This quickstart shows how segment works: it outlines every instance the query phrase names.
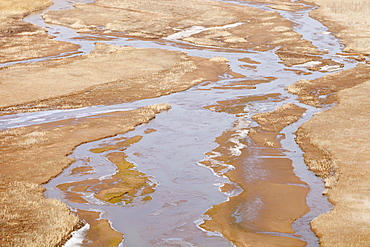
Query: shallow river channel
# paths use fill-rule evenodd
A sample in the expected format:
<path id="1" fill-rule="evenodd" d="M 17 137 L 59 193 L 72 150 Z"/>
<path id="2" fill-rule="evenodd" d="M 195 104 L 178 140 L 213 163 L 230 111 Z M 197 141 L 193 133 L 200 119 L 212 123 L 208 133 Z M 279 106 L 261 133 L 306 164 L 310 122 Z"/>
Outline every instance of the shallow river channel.
<path id="1" fill-rule="evenodd" d="M 188 46 L 174 36 L 160 42 L 120 38 L 116 38 L 102 42 L 113 45 L 174 50 L 181 50 L 192 56 L 209 58 L 216 57 L 228 58 L 230 67 L 235 72 L 241 74 L 245 78 L 235 78 L 225 75 L 216 82 L 203 83 L 188 90 L 161 97 L 117 105 L 99 106 L 70 110 L 58 110 L 10 115 L 0 117 L 0 127 L 7 129 L 109 112 L 134 109 L 158 103 L 169 103 L 172 107 L 169 111 L 158 114 L 155 119 L 125 134 L 78 146 L 70 156 L 76 161 L 57 177 L 44 186 L 47 190 L 44 195 L 49 198 L 57 198 L 70 206 L 73 211 L 78 209 L 101 212 L 101 217 L 110 221 L 113 228 L 124 235 L 124 240 L 119 246 L 220 246 L 235 246 L 220 233 L 206 231 L 200 225 L 210 217 L 204 214 L 210 208 L 240 194 L 243 190 L 237 184 L 233 184 L 233 190 L 223 191 L 219 187 L 230 182 L 222 173 L 216 173 L 200 162 L 212 159 L 210 152 L 219 145 L 214 140 L 228 130 L 235 130 L 234 146 L 230 148 L 230 155 L 240 156 L 248 146 L 243 144 L 248 137 L 245 130 L 258 124 L 250 118 L 255 114 L 271 111 L 288 103 L 293 103 L 300 107 L 307 109 L 300 120 L 284 128 L 282 132 L 285 136 L 281 141 L 283 157 L 291 160 L 294 168 L 294 172 L 310 189 L 306 202 L 311 211 L 293 223 L 294 234 L 255 230 L 261 234 L 296 238 L 306 242 L 308 246 L 318 246 L 318 239 L 310 228 L 309 222 L 318 215 L 331 210 L 331 205 L 322 193 L 324 186 L 321 180 L 306 168 L 302 156 L 302 152 L 294 140 L 294 133 L 300 125 L 311 118 L 319 109 L 302 104 L 284 89 L 300 79 L 314 79 L 341 69 L 333 67 L 331 72 L 311 71 L 311 75 L 298 74 L 288 69 L 308 71 L 304 65 L 287 68 L 273 51 L 257 52 L 252 50 L 236 51 L 224 49 L 219 51 L 214 48 L 198 46 Z M 92 192 L 81 192 L 82 197 L 89 203 L 71 202 L 65 194 L 55 186 L 62 184 L 94 179 L 103 180 L 116 173 L 116 166 L 107 160 L 106 155 L 117 150 L 94 154 L 91 149 L 115 144 L 124 138 L 128 138 L 141 135 L 141 140 L 130 145 L 124 152 L 127 156 L 126 160 L 135 165 L 141 172 L 150 176 L 150 183 L 156 187 L 148 201 L 136 197 L 127 206 L 124 202 L 113 204 L 104 202 L 94 197 Z M 307 15 L 313 9 L 308 9 L 292 12 L 270 9 L 267 5 L 233 1 L 229 2 L 277 12 L 295 24 L 294 30 L 319 49 L 328 53 L 321 56 L 344 65 L 343 69 L 348 69 L 357 65 L 354 60 L 336 55 L 341 52 L 342 46 L 338 40 L 328 32 L 326 27 Z M 95 41 L 84 39 L 73 39 L 80 35 L 69 28 L 45 24 L 39 13 L 29 16 L 24 20 L 44 27 L 59 40 L 75 43 L 81 46 L 79 55 L 88 53 L 93 50 Z M 229 101 L 250 96 L 269 96 L 263 99 L 245 103 L 243 113 L 233 114 L 225 110 L 221 112 L 209 110 L 220 101 Z M 253 163 L 257 159 L 270 157 L 253 151 L 254 155 L 244 161 L 245 180 L 254 179 L 265 172 Z M 247 212 L 242 215 L 235 212 L 235 221 L 247 217 L 258 217 L 258 211 L 264 202 L 256 199 L 247 203 Z M 235 86 L 224 87 L 240 81 L 264 79 L 273 77 L 278 78 L 266 83 L 261 83 L 248 88 Z M 54 0 L 55 4 L 48 9 L 55 10 L 70 8 L 77 2 L 88 3 L 92 1 Z M 244 67 L 241 58 L 248 58 L 259 63 L 252 70 Z M 89 167 L 89 172 L 76 175 L 72 170 L 83 167 Z M 37 59 L 21 62 L 35 62 Z M 278 99 L 271 95 L 279 95 Z M 6 66 L 11 64 L 0 64 Z"/>

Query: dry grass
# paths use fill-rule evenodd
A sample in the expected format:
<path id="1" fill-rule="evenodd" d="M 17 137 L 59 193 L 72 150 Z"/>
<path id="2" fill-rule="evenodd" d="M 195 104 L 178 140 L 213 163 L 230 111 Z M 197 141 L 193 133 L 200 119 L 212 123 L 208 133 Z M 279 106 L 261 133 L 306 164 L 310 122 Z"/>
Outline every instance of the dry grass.
<path id="1" fill-rule="evenodd" d="M 37 10 L 43 9 L 52 4 L 52 0 L 4 0 L 0 1 L 0 13 L 7 15 L 16 14 L 25 15 Z"/>
<path id="2" fill-rule="evenodd" d="M 303 79 L 291 85 L 286 88 L 288 92 L 295 94 L 299 96 L 299 101 L 305 104 L 311 105 L 317 107 L 321 107 L 327 104 L 332 104 L 337 100 L 336 95 L 338 91 L 358 85 L 370 79 L 370 66 L 362 64 L 359 65 L 351 69 L 330 74 L 328 74 L 320 78 L 313 80 L 307 80 Z"/>
<path id="3" fill-rule="evenodd" d="M 66 233 L 70 232 L 79 221 L 77 217 L 71 214 L 66 205 L 59 201 L 54 199 L 45 199 L 42 194 L 43 190 L 38 184 L 23 182 L 10 182 L 8 183 L 0 182 L 0 203 L 2 210 L 0 210 L 0 223 L 1 227 L 0 234 L 0 240 L 1 246 L 18 246 L 43 247 L 56 246 L 66 235 Z"/>
<path id="4" fill-rule="evenodd" d="M 329 9 L 330 9 L 330 11 L 336 14 L 354 15 L 357 16 L 359 15 L 363 17 L 369 17 L 370 15 L 370 5 L 368 0 L 328 0 L 330 1 L 325 1 L 325 5 L 324 6 Z M 366 19 L 362 21 L 369 22 L 369 19 L 366 18 Z"/>
<path id="5" fill-rule="evenodd" d="M 312 227 L 320 239 L 322 246 L 367 246 L 370 240 L 370 223 L 369 219 L 370 209 L 369 204 L 370 200 L 369 191 L 370 183 L 369 179 L 370 173 L 370 156 L 368 151 L 370 147 L 370 132 L 368 125 L 370 118 L 370 80 L 361 84 L 338 92 L 338 105 L 331 109 L 316 116 L 302 125 L 297 134 L 298 140 L 305 152 L 305 160 L 310 168 L 326 179 L 325 184 L 328 189 L 325 193 L 329 195 L 330 201 L 335 205 L 334 210 L 328 213 L 321 215 L 312 222 Z"/>
<path id="6" fill-rule="evenodd" d="M 124 48 L 101 44 L 96 46 L 95 50 L 90 54 L 83 57 L 36 63 L 31 65 L 19 65 L 0 70 L 0 107 L 7 111 L 13 110 L 16 104 L 18 111 L 40 110 L 47 108 L 73 108 L 85 106 L 108 104 L 116 104 L 124 102 L 129 102 L 141 99 L 157 97 L 171 93 L 185 90 L 205 80 L 218 80 L 218 75 L 224 74 L 228 69 L 228 65 L 224 63 L 207 59 L 190 57 L 181 52 L 158 49 Z M 19 94 L 19 88 L 23 88 L 28 94 Z M 61 79 L 65 83 L 60 83 Z"/>
<path id="7" fill-rule="evenodd" d="M 322 7 L 311 13 L 316 18 L 323 21 L 331 30 L 337 33 L 338 37 L 342 39 L 346 47 L 344 50 L 349 52 L 370 53 L 370 32 L 369 28 L 370 22 L 369 15 L 370 17 L 370 5 L 368 0 L 308 0 Z"/>

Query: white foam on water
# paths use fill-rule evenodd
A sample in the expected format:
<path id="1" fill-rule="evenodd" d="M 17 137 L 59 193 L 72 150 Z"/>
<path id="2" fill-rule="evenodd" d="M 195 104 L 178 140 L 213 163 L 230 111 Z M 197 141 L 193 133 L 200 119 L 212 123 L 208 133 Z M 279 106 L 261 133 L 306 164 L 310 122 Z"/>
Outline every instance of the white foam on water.
<path id="1" fill-rule="evenodd" d="M 241 150 L 247 146 L 243 144 L 242 144 L 239 139 L 240 138 L 230 138 L 229 141 L 235 144 L 235 146 L 230 148 L 229 150 L 230 150 L 232 155 L 235 156 L 240 156 L 242 152 Z"/>
<path id="2" fill-rule="evenodd" d="M 166 38 L 166 39 L 171 40 L 176 40 L 192 36 L 192 35 L 197 34 L 206 30 L 208 29 L 202 26 L 194 26 L 179 32 L 171 35 Z"/>

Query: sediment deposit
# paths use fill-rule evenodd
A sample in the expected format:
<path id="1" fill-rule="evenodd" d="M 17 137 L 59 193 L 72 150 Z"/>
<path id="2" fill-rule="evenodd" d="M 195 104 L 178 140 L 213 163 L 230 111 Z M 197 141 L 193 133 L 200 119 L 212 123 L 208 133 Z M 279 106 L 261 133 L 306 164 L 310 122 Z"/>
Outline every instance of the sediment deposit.
<path id="1" fill-rule="evenodd" d="M 296 122 L 306 110 L 293 104 L 288 104 L 280 107 L 271 112 L 257 114 L 252 117 L 260 126 L 251 128 L 245 127 L 240 129 L 236 126 L 244 124 L 236 122 L 234 129 L 224 132 L 222 136 L 217 138 L 218 147 L 206 154 L 210 157 L 201 163 L 213 169 L 217 174 L 227 176 L 231 181 L 242 188 L 242 192 L 223 203 L 214 206 L 205 213 L 212 218 L 201 226 L 207 230 L 220 232 L 237 246 L 306 246 L 304 242 L 287 235 L 294 232 L 292 225 L 293 221 L 305 214 L 308 210 L 305 200 L 308 190 L 304 183 L 292 172 L 292 161 L 284 156 L 284 152 L 279 141 L 285 137 L 280 132 L 284 127 Z M 264 234 L 265 232 L 289 233 L 285 236 Z M 251 97 L 250 101 L 267 100 L 263 97 Z M 227 185 L 220 189 L 226 191 L 236 189 Z M 241 102 L 228 102 L 228 108 Z M 243 165 L 248 159 L 248 166 Z M 239 114 L 245 111 L 240 111 L 233 114 Z M 221 106 L 226 102 L 219 102 Z M 287 200 L 290 204 L 284 204 Z M 246 139 L 244 135 L 250 136 Z"/>

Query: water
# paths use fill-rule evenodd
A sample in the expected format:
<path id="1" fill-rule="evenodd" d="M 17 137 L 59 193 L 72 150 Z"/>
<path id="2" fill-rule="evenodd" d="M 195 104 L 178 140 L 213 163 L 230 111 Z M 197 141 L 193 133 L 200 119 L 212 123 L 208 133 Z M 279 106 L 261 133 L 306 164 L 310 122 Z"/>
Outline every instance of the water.
<path id="1" fill-rule="evenodd" d="M 309 223 L 314 217 L 331 209 L 331 204 L 320 194 L 324 189 L 322 181 L 306 168 L 302 156 L 302 152 L 294 140 L 294 133 L 301 124 L 311 118 L 318 110 L 314 108 L 297 102 L 296 97 L 285 92 L 286 87 L 301 79 L 314 79 L 325 75 L 320 72 L 313 72 L 309 75 L 298 75 L 291 71 L 284 71 L 286 67 L 274 53 L 276 51 L 256 52 L 252 50 L 237 52 L 213 49 L 200 46 L 189 48 L 176 41 L 176 34 L 171 41 L 158 42 L 121 38 L 101 42 L 114 45 L 186 51 L 188 55 L 208 58 L 219 56 L 227 58 L 232 70 L 245 76 L 245 78 L 235 79 L 225 77 L 209 85 L 203 84 L 186 91 L 157 98 L 116 105 L 91 107 L 69 110 L 58 110 L 18 114 L 0 117 L 0 123 L 3 129 L 26 126 L 76 117 L 81 117 L 119 110 L 128 110 L 157 103 L 165 102 L 173 105 L 171 109 L 158 115 L 155 119 L 122 136 L 142 135 L 144 139 L 125 150 L 129 161 L 133 163 L 143 172 L 153 177 L 151 183 L 158 184 L 152 200 L 146 203 L 137 201 L 130 205 L 104 203 L 85 193 L 88 204 L 79 204 L 68 201 L 63 194 L 55 186 L 62 183 L 86 180 L 90 178 L 105 178 L 115 173 L 115 166 L 106 159 L 103 154 L 94 154 L 88 150 L 102 143 L 114 143 L 114 137 L 81 145 L 75 149 L 71 157 L 77 160 L 59 176 L 46 185 L 46 196 L 62 200 L 73 208 L 98 210 L 104 213 L 102 217 L 109 220 L 115 229 L 125 234 L 124 246 L 234 246 L 220 234 L 207 232 L 198 226 L 207 218 L 203 214 L 212 206 L 227 200 L 231 196 L 220 192 L 219 187 L 223 184 L 229 182 L 227 178 L 216 176 L 211 170 L 197 164 L 205 158 L 205 154 L 216 147 L 215 138 L 232 127 L 237 117 L 229 114 L 212 112 L 203 108 L 220 100 L 230 100 L 242 96 L 278 93 L 285 99 L 279 102 L 252 103 L 249 107 L 249 112 L 243 115 L 247 120 L 256 113 L 269 111 L 287 103 L 294 103 L 308 110 L 298 122 L 286 127 L 283 131 L 287 138 L 281 141 L 287 157 L 293 161 L 294 173 L 310 186 L 311 190 L 307 198 L 307 203 L 311 210 L 308 214 L 294 222 L 293 226 L 298 236 L 310 246 L 318 246 L 317 238 L 310 230 Z M 319 22 L 309 17 L 309 9 L 293 12 L 273 10 L 264 5 L 247 2 L 224 1 L 228 2 L 277 12 L 295 24 L 294 30 L 313 43 L 319 50 L 329 52 L 321 56 L 344 64 L 344 69 L 348 69 L 356 65 L 355 61 L 335 56 L 343 47 L 337 39 Z M 46 28 L 50 34 L 56 36 L 56 40 L 71 42 L 80 45 L 79 53 L 70 56 L 86 54 L 94 49 L 94 41 L 73 38 L 81 36 L 69 28 L 44 23 L 40 13 L 25 18 L 25 20 Z M 273 82 L 256 85 L 256 89 L 212 89 L 216 85 L 223 85 L 233 81 L 248 79 L 259 79 L 270 76 L 278 77 Z M 90 157 L 90 164 L 94 169 L 94 174 L 79 176 L 71 176 L 71 170 L 82 165 Z M 75 2 L 90 3 L 90 0 L 71 1 L 55 0 L 55 4 L 49 10 L 59 10 L 70 8 Z M 239 58 L 249 58 L 260 63 L 255 70 L 242 69 Z M 48 58 L 0 64 L 6 66 L 16 63 L 37 62 Z M 143 133 L 149 127 L 158 131 L 148 134 Z M 201 32 L 199 27 L 195 32 Z M 196 89 L 211 89 L 207 91 Z M 277 233 L 264 233 L 273 235 Z"/>

